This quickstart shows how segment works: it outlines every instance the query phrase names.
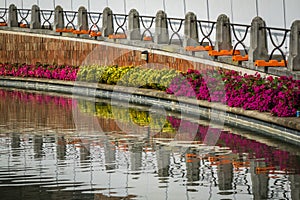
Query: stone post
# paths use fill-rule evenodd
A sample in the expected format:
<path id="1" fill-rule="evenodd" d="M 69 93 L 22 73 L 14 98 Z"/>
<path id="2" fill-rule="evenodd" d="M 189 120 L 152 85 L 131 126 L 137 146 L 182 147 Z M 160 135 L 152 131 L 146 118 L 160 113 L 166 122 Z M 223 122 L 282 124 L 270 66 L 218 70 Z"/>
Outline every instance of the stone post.
<path id="1" fill-rule="evenodd" d="M 161 10 L 157 12 L 155 20 L 155 31 L 154 42 L 157 44 L 165 44 L 169 43 L 169 39 L 168 28 L 167 14 L 163 11 Z"/>
<path id="2" fill-rule="evenodd" d="M 37 5 L 33 5 L 31 11 L 31 18 L 30 29 L 41 29 L 41 22 L 40 9 Z"/>
<path id="3" fill-rule="evenodd" d="M 198 29 L 197 22 L 197 17 L 193 12 L 189 12 L 185 15 L 184 28 L 184 47 L 189 46 L 195 46 L 199 45 Z"/>
<path id="4" fill-rule="evenodd" d="M 300 71 L 300 20 L 297 20 L 292 23 L 290 35 L 289 53 L 288 60 L 288 69 L 291 71 Z"/>
<path id="5" fill-rule="evenodd" d="M 222 14 L 218 17 L 216 25 L 216 37 L 215 50 L 219 51 L 222 50 L 230 50 L 233 48 L 232 45 L 231 31 L 230 22 L 229 18 L 224 14 Z"/>
<path id="6" fill-rule="evenodd" d="M 266 29 L 261 27 L 265 27 L 266 26 L 265 21 L 261 18 L 257 16 L 257 17 L 254 18 L 251 23 L 250 40 L 250 46 L 248 54 L 249 56 L 249 60 L 250 62 L 254 62 L 256 60 L 268 60 L 269 58 L 268 53 L 267 40 L 267 36 Z"/>
<path id="7" fill-rule="evenodd" d="M 59 6 L 56 6 L 54 13 L 54 21 L 53 28 L 54 32 L 57 28 L 63 29 L 64 27 L 64 16 L 63 9 L 62 7 L 58 5 Z"/>
<path id="8" fill-rule="evenodd" d="M 129 29 L 128 31 L 127 38 L 130 40 L 141 40 L 140 25 L 139 14 L 137 10 L 135 9 L 131 9 L 129 13 L 128 20 L 128 25 Z"/>
<path id="9" fill-rule="evenodd" d="M 18 27 L 18 18 L 17 7 L 13 4 L 12 3 L 9 7 L 8 16 L 8 27 Z"/>
<path id="10" fill-rule="evenodd" d="M 77 29 L 80 30 L 87 30 L 89 29 L 88 25 L 88 21 L 87 10 L 85 7 L 81 6 L 78 11 L 78 22 Z"/>
<path id="11" fill-rule="evenodd" d="M 102 33 L 104 37 L 110 36 L 109 35 L 114 33 L 114 28 L 113 17 L 113 13 L 111 9 L 107 7 L 103 10 L 102 27 L 103 25 Z"/>

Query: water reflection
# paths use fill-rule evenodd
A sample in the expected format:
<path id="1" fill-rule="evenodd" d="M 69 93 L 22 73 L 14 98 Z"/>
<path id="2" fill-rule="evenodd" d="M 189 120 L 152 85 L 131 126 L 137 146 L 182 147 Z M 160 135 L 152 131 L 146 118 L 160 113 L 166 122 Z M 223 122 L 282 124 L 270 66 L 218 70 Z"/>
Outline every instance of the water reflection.
<path id="1" fill-rule="evenodd" d="M 200 124 L 170 115 L 153 115 L 145 108 L 134 107 L 127 109 L 121 106 L 114 108 L 104 100 L 95 104 L 84 100 L 77 101 L 76 115 L 81 115 L 83 120 L 78 128 L 73 120 L 73 111 L 72 99 L 64 97 L 13 91 L 0 90 L 0 112 L 4 114 L 0 115 L 0 191 L 1 199 L 131 199 L 294 199 L 300 199 L 300 159 L 299 148 L 268 139 L 268 145 L 251 138 L 255 138 L 255 134 L 248 133 L 248 138 L 222 129 L 217 146 L 207 146 L 202 143 L 208 131 L 208 126 L 204 123 Z M 197 129 L 192 142 L 187 140 L 190 129 Z M 217 127 L 212 127 L 211 131 L 220 132 Z M 101 127 L 102 131 L 96 131 L 97 126 Z M 89 123 L 93 124 L 93 128 L 89 127 Z"/>

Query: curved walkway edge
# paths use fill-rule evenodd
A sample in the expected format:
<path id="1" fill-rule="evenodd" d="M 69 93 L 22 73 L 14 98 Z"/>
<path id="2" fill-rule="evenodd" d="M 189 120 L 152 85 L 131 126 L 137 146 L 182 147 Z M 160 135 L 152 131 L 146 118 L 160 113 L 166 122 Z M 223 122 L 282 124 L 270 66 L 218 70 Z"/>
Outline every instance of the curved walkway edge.
<path id="1" fill-rule="evenodd" d="M 166 93 L 162 91 L 148 89 L 124 87 L 119 86 L 94 83 L 65 81 L 31 78 L 7 77 L 2 76 L 0 79 L 0 87 L 14 88 L 18 89 L 35 90 L 48 92 L 52 92 L 92 97 L 93 98 L 110 98 L 127 102 L 145 105 L 156 105 L 163 106 L 165 109 L 173 111 L 202 117 L 211 120 L 211 122 L 218 124 L 218 121 L 224 120 L 225 124 L 233 126 L 253 130 L 260 134 L 262 134 L 295 144 L 300 146 L 300 118 L 292 117 L 277 117 L 273 116 L 269 113 L 264 113 L 256 111 L 243 110 L 242 108 L 229 107 L 219 103 L 213 103 L 190 98 L 178 97 Z"/>

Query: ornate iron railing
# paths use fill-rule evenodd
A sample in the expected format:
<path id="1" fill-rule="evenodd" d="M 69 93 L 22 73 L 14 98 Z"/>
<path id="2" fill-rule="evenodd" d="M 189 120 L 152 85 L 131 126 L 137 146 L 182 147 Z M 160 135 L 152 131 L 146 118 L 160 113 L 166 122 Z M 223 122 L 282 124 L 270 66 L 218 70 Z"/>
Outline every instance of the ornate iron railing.
<path id="1" fill-rule="evenodd" d="M 69 28 L 70 27 L 74 29 L 76 29 L 76 25 L 74 21 L 75 21 L 76 17 L 78 14 L 78 12 L 76 11 L 63 11 L 65 22 L 65 28 Z"/>
<path id="2" fill-rule="evenodd" d="M 0 23 L 5 23 L 6 24 L 7 23 L 8 13 L 8 9 L 6 8 L 0 8 Z"/>
<path id="3" fill-rule="evenodd" d="M 89 23 L 89 30 L 92 31 L 92 30 L 97 31 L 101 31 L 102 25 L 102 20 L 101 22 L 102 16 L 103 13 L 89 12 L 87 12 Z"/>
<path id="4" fill-rule="evenodd" d="M 41 25 L 42 29 L 47 29 L 47 28 L 52 30 L 52 25 L 54 21 L 54 11 L 52 10 L 40 10 L 41 16 L 43 20 L 42 19 L 42 23 Z"/>
<path id="5" fill-rule="evenodd" d="M 179 34 L 182 28 L 183 23 L 185 19 L 177 18 L 167 18 L 168 23 L 169 21 L 169 26 L 172 32 L 169 39 L 169 44 L 172 44 L 173 38 L 175 36 L 177 37 L 180 43 L 180 46 L 183 46 L 183 40 L 182 42 L 183 38 L 179 35 L 181 34 Z M 178 25 L 178 26 L 176 29 L 175 26 Z"/>
<path id="6" fill-rule="evenodd" d="M 290 30 L 288 29 L 269 27 L 259 27 L 262 29 L 266 29 L 268 43 L 272 46 L 269 52 L 269 60 L 282 58 L 285 62 L 285 66 L 287 66 L 287 50 L 288 44 L 287 42 Z M 252 26 L 243 24 L 229 23 L 231 29 L 233 44 L 233 53 L 240 45 L 246 54 L 248 54 L 249 47 L 249 38 L 250 36 L 249 31 Z M 175 44 L 183 47 L 184 32 L 183 28 L 185 19 L 181 18 L 167 18 L 168 28 L 170 33 L 168 44 Z M 198 36 L 200 45 L 204 45 L 206 41 L 210 46 L 214 46 L 214 40 L 213 38 L 216 31 L 216 21 L 197 20 Z M 141 41 L 145 40 L 154 42 L 155 29 L 154 25 L 156 17 L 154 16 L 134 16 L 139 18 L 141 33 Z M 129 15 L 125 14 L 113 14 L 114 34 L 120 33 L 127 35 Z M 101 31 L 103 26 L 102 21 L 103 13 L 93 12 L 87 12 L 89 31 Z M 39 10 L 41 17 L 41 29 L 52 29 L 54 21 L 55 21 L 54 10 Z M 59 11 L 63 13 L 65 24 L 65 28 L 69 28 L 76 29 L 77 25 L 78 11 Z M 21 27 L 29 27 L 30 23 L 31 9 L 15 9 L 18 17 L 18 22 Z M 3 26 L 7 25 L 9 8 L 0 8 L 0 22 Z M 279 55 L 275 55 L 275 52 L 279 52 Z"/>
<path id="7" fill-rule="evenodd" d="M 245 39 L 246 39 L 248 35 L 249 37 L 248 32 L 251 27 L 250 25 L 240 24 L 230 23 L 231 28 L 234 38 L 232 38 L 236 41 L 234 41 L 233 52 L 236 50 L 239 45 L 241 45 L 242 46 L 244 51 L 245 51 L 245 54 L 248 54 L 248 49 L 245 43 Z M 240 37 L 237 35 L 240 34 Z M 243 31 L 243 35 L 241 34 Z"/>
<path id="8" fill-rule="evenodd" d="M 283 45 L 287 42 L 288 33 L 291 31 L 288 29 L 281 28 L 267 27 L 261 27 L 261 29 L 266 29 L 267 32 L 269 37 L 267 37 L 271 43 L 273 47 L 269 56 L 269 60 L 273 59 L 274 55 L 274 54 L 277 50 L 279 52 L 282 59 L 285 63 L 285 66 L 287 66 L 287 56 L 285 52 L 282 49 Z M 274 36 L 278 41 L 278 37 L 282 37 L 281 42 L 280 40 L 277 44 L 275 41 Z"/>
<path id="9" fill-rule="evenodd" d="M 212 21 L 198 20 L 197 19 L 198 27 L 199 31 L 200 29 L 201 37 L 199 37 L 200 46 L 201 45 L 203 45 L 206 40 L 208 41 L 209 45 L 209 46 L 213 46 L 213 42 L 212 41 L 211 36 L 214 30 L 216 22 Z M 206 33 L 204 29 L 205 28 L 209 30 Z"/>
<path id="10" fill-rule="evenodd" d="M 141 25 L 144 30 L 141 31 L 143 31 L 141 35 L 141 40 L 145 40 L 143 39 L 148 36 L 153 43 L 153 35 L 151 31 L 151 29 L 153 25 L 155 20 L 155 16 L 139 16 Z M 149 23 L 149 25 L 148 25 L 145 23 Z M 150 35 L 145 35 L 148 33 Z"/>
<path id="11" fill-rule="evenodd" d="M 31 9 L 17 9 L 18 16 L 20 17 L 19 24 L 24 24 L 28 27 L 30 25 L 29 21 L 31 20 L 27 18 L 29 17 L 31 13 Z"/>
<path id="12" fill-rule="evenodd" d="M 120 33 L 125 34 L 126 36 L 127 27 L 127 23 L 128 15 L 124 14 L 113 14 L 113 20 L 115 25 L 117 26 L 114 32 L 115 34 Z M 120 30 L 123 32 L 118 32 Z"/>

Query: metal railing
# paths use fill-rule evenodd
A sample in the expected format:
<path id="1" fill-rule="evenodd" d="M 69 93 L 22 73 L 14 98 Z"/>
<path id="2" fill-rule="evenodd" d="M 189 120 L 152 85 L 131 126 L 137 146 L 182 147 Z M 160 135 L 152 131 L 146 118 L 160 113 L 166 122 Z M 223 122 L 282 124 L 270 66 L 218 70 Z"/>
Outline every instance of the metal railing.
<path id="1" fill-rule="evenodd" d="M 233 53 L 236 50 L 239 45 L 241 45 L 242 46 L 244 51 L 245 51 L 245 54 L 248 54 L 248 49 L 245 43 L 245 39 L 247 38 L 249 29 L 252 27 L 249 25 L 240 24 L 230 23 L 231 28 L 234 38 L 235 42 L 236 41 L 233 47 Z M 244 34 L 243 35 L 240 33 L 244 32 Z M 239 37 L 237 33 L 239 33 L 240 37 Z M 239 27 L 238 29 L 235 27 Z M 242 30 L 241 32 L 241 28 L 243 28 Z"/>
<path id="2" fill-rule="evenodd" d="M 209 46 L 213 46 L 213 43 L 211 39 L 211 36 L 215 27 L 216 22 L 212 21 L 198 20 L 197 19 L 198 26 L 198 30 L 199 28 L 202 37 L 199 37 L 200 45 L 203 45 L 206 40 L 208 41 L 209 45 Z M 206 31 L 206 34 L 204 28 L 208 29 L 207 33 Z"/>
<path id="3" fill-rule="evenodd" d="M 183 46 L 183 40 L 182 42 L 183 38 L 182 38 L 179 33 L 181 30 L 183 23 L 185 20 L 186 19 L 174 18 L 167 18 L 167 20 L 169 23 L 170 28 L 172 32 L 169 40 L 169 45 L 172 44 L 173 38 L 174 36 L 178 36 L 177 37 L 180 43 L 180 46 Z M 178 26 L 177 28 L 173 27 L 177 25 Z"/>
<path id="4" fill-rule="evenodd" d="M 87 14 L 89 22 L 88 21 L 89 25 L 89 30 L 92 31 L 101 31 L 102 25 L 102 21 L 101 21 L 103 13 L 89 12 L 87 12 Z"/>
<path id="5" fill-rule="evenodd" d="M 24 24 L 28 27 L 30 25 L 29 21 L 31 20 L 27 18 L 29 18 L 31 13 L 31 9 L 17 9 L 18 16 L 21 18 L 18 22 L 20 23 L 18 24 Z"/>
<path id="6" fill-rule="evenodd" d="M 152 35 L 151 29 L 153 25 L 155 20 L 155 16 L 139 16 L 141 25 L 142 25 L 143 30 L 144 29 L 141 35 L 141 40 L 144 40 L 145 37 L 149 36 L 152 42 L 154 42 L 153 37 L 153 33 Z M 149 23 L 149 25 L 146 25 L 146 23 Z M 148 33 L 150 35 L 145 35 Z"/>
<path id="7" fill-rule="evenodd" d="M 260 29 L 265 29 L 267 32 L 267 39 L 272 48 L 269 49 L 269 60 L 280 57 L 285 61 L 285 66 L 287 66 L 287 50 L 288 44 L 287 40 L 290 30 L 288 29 L 269 27 L 260 27 Z M 249 31 L 252 26 L 244 24 L 228 23 L 229 24 L 232 35 L 233 52 L 238 49 L 242 49 L 247 55 L 250 46 L 249 41 L 250 36 Z M 215 42 L 213 38 L 216 33 L 216 21 L 196 20 L 199 41 L 195 41 L 202 45 L 207 44 L 213 47 Z M 184 38 L 184 26 L 185 18 L 166 18 L 169 28 L 168 31 L 170 31 L 168 45 L 175 44 L 182 47 Z M 134 17 L 139 17 L 141 36 L 140 40 L 143 41 L 147 36 L 149 41 L 154 42 L 155 29 L 154 25 L 156 17 L 154 16 L 142 16 L 138 15 Z M 129 15 L 125 14 L 113 14 L 112 18 L 114 26 L 113 34 L 127 34 Z M 89 32 L 94 31 L 102 31 L 103 24 L 103 13 L 99 12 L 86 12 L 88 20 L 88 28 Z M 55 21 L 54 10 L 38 10 L 42 19 L 41 24 L 41 29 L 53 29 L 53 24 Z M 78 11 L 60 11 L 63 15 L 65 28 L 71 28 L 75 30 L 77 26 Z M 30 24 L 31 9 L 16 9 L 17 15 L 19 19 L 18 24 L 28 28 Z M 9 9 L 5 8 L 0 8 L 0 23 L 6 24 L 8 20 L 8 13 Z M 279 56 L 275 56 L 275 52 L 279 52 Z"/>
<path id="8" fill-rule="evenodd" d="M 126 14 L 113 14 L 113 20 L 115 25 L 117 26 L 114 32 L 116 34 L 121 33 L 126 35 L 127 27 L 127 23 L 128 15 Z M 120 30 L 123 32 L 118 32 Z"/>
<path id="9" fill-rule="evenodd" d="M 41 16 L 43 20 L 41 21 L 43 21 L 41 25 L 42 29 L 47 29 L 47 28 L 51 30 L 52 30 L 52 25 L 54 21 L 54 11 L 52 10 L 40 10 Z"/>
<path id="10" fill-rule="evenodd" d="M 8 9 L 6 8 L 0 8 L 0 23 L 7 23 L 8 13 Z"/>
<path id="11" fill-rule="evenodd" d="M 261 27 L 262 29 L 266 29 L 267 32 L 269 36 L 268 38 L 273 46 L 274 47 L 271 51 L 270 55 L 269 56 L 269 60 L 273 59 L 274 55 L 274 54 L 277 50 L 280 54 L 285 63 L 285 66 L 287 66 L 286 57 L 286 52 L 283 52 L 282 48 L 283 46 L 287 41 L 288 33 L 291 31 L 288 29 L 279 28 L 269 27 Z M 282 37 L 281 41 L 278 40 L 278 35 L 279 36 L 283 36 Z M 277 38 L 277 41 L 279 41 L 276 45 L 276 43 L 274 39 L 274 37 Z M 276 33 L 273 32 L 276 31 Z"/>
<path id="12" fill-rule="evenodd" d="M 63 11 L 64 17 L 66 24 L 65 23 L 65 28 L 67 28 L 72 27 L 70 28 L 76 29 L 76 25 L 74 21 L 75 21 L 76 17 L 78 14 L 78 12 L 76 11 Z"/>

